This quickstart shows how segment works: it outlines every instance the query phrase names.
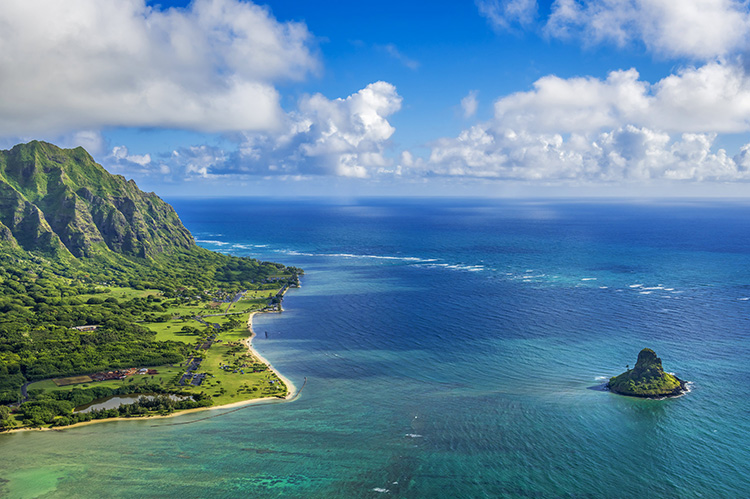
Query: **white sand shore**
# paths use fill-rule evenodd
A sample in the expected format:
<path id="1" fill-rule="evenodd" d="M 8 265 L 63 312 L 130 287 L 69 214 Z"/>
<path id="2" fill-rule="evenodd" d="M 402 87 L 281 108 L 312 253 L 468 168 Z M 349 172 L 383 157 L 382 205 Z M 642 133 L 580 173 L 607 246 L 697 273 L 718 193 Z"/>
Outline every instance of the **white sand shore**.
<path id="1" fill-rule="evenodd" d="M 250 331 L 250 335 L 244 342 L 252 355 L 256 357 L 262 362 L 268 365 L 271 370 L 284 382 L 287 388 L 287 394 L 285 399 L 290 399 L 296 395 L 297 389 L 293 383 L 274 368 L 272 364 L 255 350 L 252 345 L 252 339 L 256 336 L 252 326 L 252 320 L 255 314 L 260 312 L 251 312 L 248 319 L 248 330 Z"/>

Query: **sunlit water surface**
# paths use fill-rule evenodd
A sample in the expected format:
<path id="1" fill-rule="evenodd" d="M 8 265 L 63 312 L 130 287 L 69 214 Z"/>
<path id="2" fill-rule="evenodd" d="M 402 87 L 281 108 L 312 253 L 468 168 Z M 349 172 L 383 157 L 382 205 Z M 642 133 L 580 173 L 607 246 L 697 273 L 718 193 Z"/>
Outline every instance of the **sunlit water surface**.
<path id="1" fill-rule="evenodd" d="M 256 316 L 257 349 L 298 386 L 309 379 L 297 401 L 253 407 L 188 425 L 172 425 L 204 417 L 204 413 L 163 420 L 110 422 L 61 431 L 22 433 L 0 436 L 0 496 L 16 497 L 342 497 L 750 497 L 750 320 L 750 206 L 699 202 L 649 205 L 523 202 L 372 201 L 353 204 L 233 200 L 172 202 L 201 245 L 211 249 L 304 267 L 303 288 L 288 293 L 283 314 Z M 605 380 L 631 366 L 642 347 L 654 348 L 670 371 L 691 382 L 692 392 L 680 398 L 659 401 L 624 398 L 599 389 Z"/>

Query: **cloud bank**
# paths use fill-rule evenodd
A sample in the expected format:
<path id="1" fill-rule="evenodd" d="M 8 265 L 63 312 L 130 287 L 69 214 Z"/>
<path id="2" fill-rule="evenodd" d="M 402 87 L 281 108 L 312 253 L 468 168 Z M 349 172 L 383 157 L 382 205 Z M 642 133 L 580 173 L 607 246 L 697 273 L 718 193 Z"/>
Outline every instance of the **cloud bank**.
<path id="1" fill-rule="evenodd" d="M 731 181 L 750 179 L 748 172 L 750 144 L 733 157 L 715 146 L 717 132 L 737 133 L 750 131 L 750 80 L 739 65 L 710 63 L 698 68 L 686 68 L 653 84 L 641 80 L 635 69 L 611 72 L 606 79 L 544 77 L 535 82 L 532 90 L 501 97 L 495 103 L 493 120 L 466 129 L 454 138 L 444 138 L 434 142 L 428 159 L 417 165 L 423 174 L 522 180 L 598 182 L 647 181 L 651 179 Z"/>
<path id="2" fill-rule="evenodd" d="M 531 91 L 515 93 L 499 99 L 495 104 L 495 118 L 501 126 L 517 129 L 528 129 L 535 132 L 587 132 L 630 124 L 675 132 L 750 132 L 750 79 L 739 65 L 713 62 L 698 68 L 685 68 L 653 84 L 640 80 L 636 69 L 611 71 L 606 79 L 583 77 L 565 79 L 554 76 L 546 76 L 536 81 Z"/>
<path id="3" fill-rule="evenodd" d="M 563 38 L 575 37 L 588 43 L 609 42 L 621 47 L 633 42 L 641 42 L 652 52 L 671 57 L 684 57 L 705 60 L 728 55 L 744 49 L 749 39 L 750 15 L 747 2 L 734 0 L 682 0 L 677 2 L 668 0 L 555 0 L 545 28 L 546 33 L 554 37 Z"/>
<path id="4" fill-rule="evenodd" d="M 245 132 L 235 135 L 239 144 L 237 151 L 228 153 L 217 147 L 204 145 L 179 149 L 157 161 L 147 162 L 145 157 L 128 155 L 126 148 L 116 147 L 105 160 L 106 164 L 119 172 L 143 172 L 140 167 L 148 165 L 151 173 L 165 172 L 176 181 L 199 177 L 206 178 L 224 176 L 298 177 L 316 175 L 324 175 L 359 178 L 367 178 L 387 170 L 393 163 L 384 153 L 395 130 L 387 118 L 400 109 L 402 100 L 395 87 L 390 83 L 378 81 L 345 98 L 329 99 L 320 94 L 302 97 L 296 110 L 283 117 L 283 127 L 271 133 Z"/>
<path id="5" fill-rule="evenodd" d="M 160 10 L 146 5 L 144 0 L 78 0 L 74 2 L 60 2 L 56 0 L 26 0 L 4 4 L 0 12 L 0 92 L 0 134 L 22 135 L 63 132 L 73 129 L 96 129 L 113 126 L 178 128 L 204 131 L 265 130 L 279 127 L 283 118 L 274 82 L 301 78 L 318 67 L 312 37 L 303 23 L 278 23 L 265 7 L 238 0 L 195 0 L 185 9 Z"/>
<path id="6" fill-rule="evenodd" d="M 370 176 L 373 171 L 390 165 L 390 161 L 384 157 L 384 148 L 395 130 L 388 121 L 387 117 L 400 109 L 402 100 L 394 86 L 386 82 L 378 81 L 345 98 L 329 99 L 320 94 L 305 97 L 298 103 L 298 110 L 287 117 L 284 133 L 277 135 L 255 134 L 245 134 L 245 139 L 229 168 L 238 172 L 271 175 L 330 175 L 365 178 Z"/>
<path id="7" fill-rule="evenodd" d="M 649 51 L 665 57 L 675 57 L 706 61 L 745 51 L 750 39 L 750 12 L 747 2 L 740 0 L 682 0 L 677 2 L 668 0 L 554 0 L 547 19 L 538 19 L 538 8 L 536 0 L 475 0 L 479 14 L 486 18 L 492 27 L 499 32 L 512 30 L 516 25 L 528 29 L 532 26 L 553 38 L 579 41 L 585 45 L 606 43 L 621 47 L 633 44 L 642 44 Z"/>

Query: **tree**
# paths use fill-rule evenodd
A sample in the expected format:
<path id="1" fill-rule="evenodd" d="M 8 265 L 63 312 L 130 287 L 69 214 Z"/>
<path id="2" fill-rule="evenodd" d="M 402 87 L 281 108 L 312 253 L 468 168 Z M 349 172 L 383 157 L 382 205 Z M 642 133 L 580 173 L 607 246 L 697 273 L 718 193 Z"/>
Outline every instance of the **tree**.
<path id="1" fill-rule="evenodd" d="M 12 416 L 10 409 L 6 406 L 0 406 L 0 431 L 6 430 L 12 428 L 16 426 L 16 422 Z"/>

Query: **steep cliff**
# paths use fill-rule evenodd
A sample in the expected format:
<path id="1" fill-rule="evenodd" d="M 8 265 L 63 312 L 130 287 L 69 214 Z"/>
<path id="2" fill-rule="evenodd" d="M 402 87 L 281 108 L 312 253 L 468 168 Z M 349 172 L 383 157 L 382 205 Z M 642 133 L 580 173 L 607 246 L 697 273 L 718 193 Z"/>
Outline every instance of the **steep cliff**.
<path id="1" fill-rule="evenodd" d="M 33 141 L 0 152 L 0 241 L 26 249 L 61 255 L 67 254 L 77 257 L 89 257 L 113 252 L 129 256 L 148 258 L 173 249 L 187 249 L 195 245 L 192 235 L 182 224 L 173 208 L 154 194 L 141 191 L 132 180 L 127 182 L 124 177 L 110 174 L 82 148 L 62 149 L 44 142 Z"/>

